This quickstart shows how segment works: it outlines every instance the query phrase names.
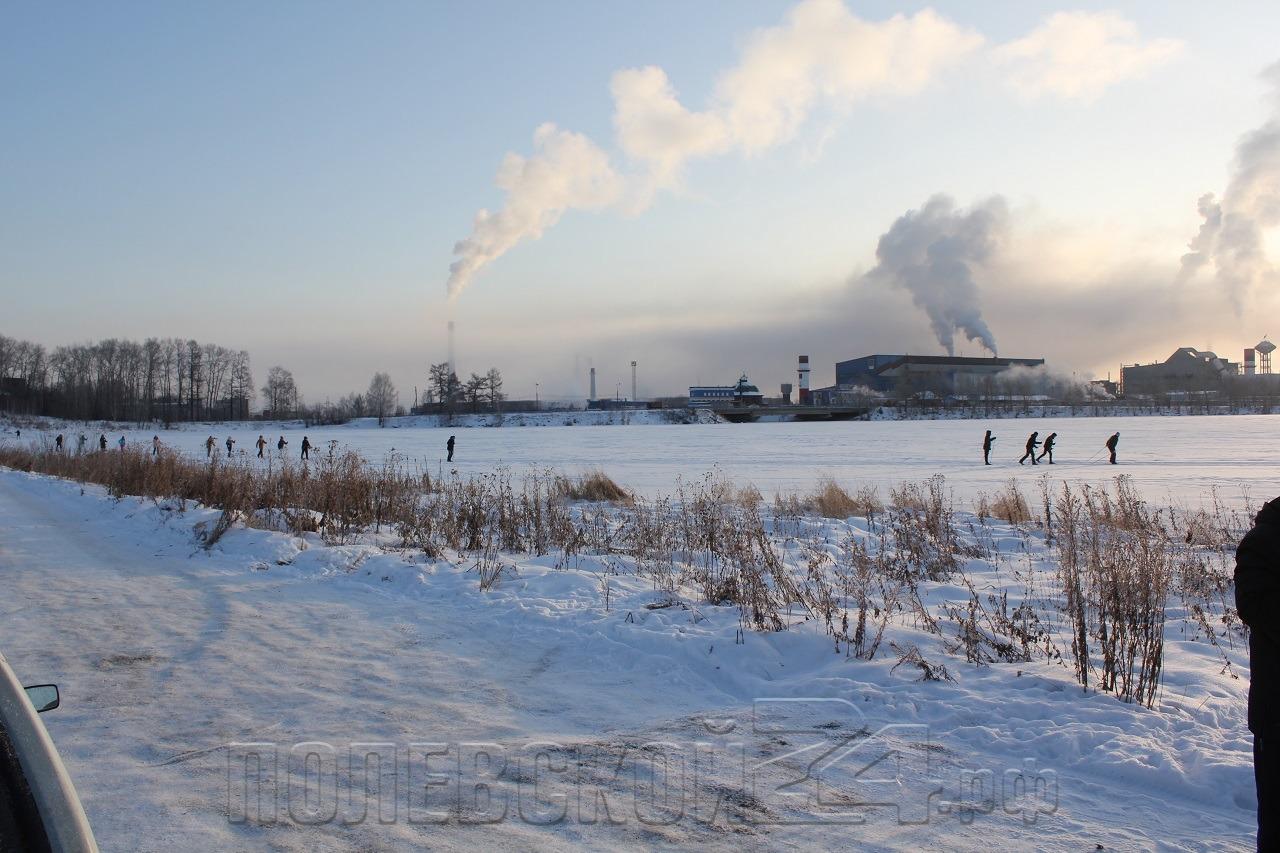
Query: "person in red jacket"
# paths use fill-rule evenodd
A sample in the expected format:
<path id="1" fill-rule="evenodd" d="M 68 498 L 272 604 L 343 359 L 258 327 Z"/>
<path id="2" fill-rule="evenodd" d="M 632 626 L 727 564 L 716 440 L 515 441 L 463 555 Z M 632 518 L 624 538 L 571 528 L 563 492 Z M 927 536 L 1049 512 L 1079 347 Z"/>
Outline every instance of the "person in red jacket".
<path id="1" fill-rule="evenodd" d="M 1258 802 L 1258 850 L 1280 850 L 1280 621 L 1275 617 L 1280 610 L 1280 497 L 1262 506 L 1252 528 L 1241 541 L 1236 551 L 1235 594 L 1239 616 L 1249 628 L 1250 680 L 1248 703 L 1248 726 L 1254 737 L 1254 765 Z"/>

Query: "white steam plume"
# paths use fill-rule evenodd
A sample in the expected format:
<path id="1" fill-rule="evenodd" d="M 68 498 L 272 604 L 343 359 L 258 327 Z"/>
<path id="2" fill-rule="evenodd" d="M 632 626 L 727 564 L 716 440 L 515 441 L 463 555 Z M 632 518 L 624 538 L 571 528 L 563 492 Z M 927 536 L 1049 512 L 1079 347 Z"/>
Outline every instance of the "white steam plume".
<path id="1" fill-rule="evenodd" d="M 911 294 L 914 304 L 928 315 L 934 335 L 950 355 L 954 355 L 954 338 L 957 330 L 995 355 L 997 351 L 995 339 L 984 320 L 973 272 L 990 259 L 1007 232 L 1009 215 L 1005 201 L 997 196 L 975 205 L 967 211 L 957 209 L 952 199 L 940 194 L 931 197 L 921 209 L 909 211 L 897 220 L 880 239 L 876 251 L 878 263 L 865 277 L 873 283 L 885 283 L 905 289 Z"/>
<path id="2" fill-rule="evenodd" d="M 451 299 L 463 292 L 479 270 L 525 239 L 536 239 L 567 210 L 616 208 L 638 213 L 660 190 L 679 188 L 684 167 L 693 159 L 735 152 L 751 156 L 790 140 L 819 106 L 841 110 L 872 96 L 915 94 L 984 45 L 984 36 L 928 10 L 875 22 L 856 17 L 841 0 L 803 0 L 790 9 L 780 24 L 758 30 L 747 39 L 738 62 L 720 75 L 706 110 L 691 109 L 682 104 L 665 71 L 655 66 L 617 71 L 611 81 L 616 147 L 632 168 L 618 169 L 603 150 L 584 137 L 544 125 L 535 136 L 535 153 L 528 159 L 509 153 L 495 181 L 507 196 L 498 213 L 479 211 L 472 235 L 456 244 L 447 286 Z M 1057 16 L 1026 38 L 995 49 L 988 59 L 1002 66 L 1014 62 L 1013 76 L 1050 95 L 1095 97 L 1106 85 L 1140 73 L 1173 50 L 1169 43 L 1142 44 L 1133 25 L 1113 13 L 1080 13 L 1064 18 Z M 1104 71 L 1089 76 L 1085 90 L 1073 90 L 1061 81 L 1081 78 L 1080 56 Z"/>
<path id="3" fill-rule="evenodd" d="M 1263 125 L 1243 136 L 1237 145 L 1231 178 L 1220 200 L 1208 193 L 1198 200 L 1198 210 L 1204 221 L 1189 245 L 1190 252 L 1183 256 L 1180 280 L 1187 280 L 1203 267 L 1212 264 L 1216 282 L 1228 295 L 1238 315 L 1257 285 L 1272 269 L 1264 247 L 1263 232 L 1280 223 L 1280 62 L 1266 69 L 1264 76 L 1273 87 L 1274 113 Z"/>

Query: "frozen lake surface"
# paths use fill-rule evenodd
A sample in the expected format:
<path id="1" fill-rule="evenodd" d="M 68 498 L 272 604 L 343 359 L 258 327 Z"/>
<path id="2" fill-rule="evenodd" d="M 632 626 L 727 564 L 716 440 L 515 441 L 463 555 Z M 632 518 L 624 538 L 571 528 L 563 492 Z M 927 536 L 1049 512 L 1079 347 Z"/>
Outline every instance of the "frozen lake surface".
<path id="1" fill-rule="evenodd" d="M 202 456 L 204 439 L 212 433 L 220 451 L 228 434 L 236 439 L 236 454 L 251 452 L 259 431 L 267 437 L 272 451 L 281 432 L 290 443 L 286 451 L 296 458 L 304 433 L 322 451 L 333 439 L 377 462 L 393 450 L 434 470 L 452 467 L 465 476 L 507 467 L 516 473 L 544 466 L 572 474 L 598 467 L 627 487 L 647 495 L 673 493 L 679 477 L 689 481 L 714 471 L 738 484 L 754 483 L 764 494 L 807 490 L 827 476 L 850 488 L 872 484 L 885 496 L 892 485 L 943 474 L 959 501 L 999 490 L 1013 477 L 1032 495 L 1042 474 L 1076 483 L 1100 483 L 1125 473 L 1151 502 L 1200 505 L 1215 487 L 1224 501 L 1241 507 L 1247 495 L 1255 503 L 1280 495 L 1280 417 L 1208 416 L 729 424 L 572 426 L 482 428 L 434 428 L 412 425 L 378 427 L 369 421 L 305 430 L 296 424 L 195 424 L 160 432 L 163 443 Z M 1057 432 L 1056 465 L 1018 465 L 1028 434 Z M 990 467 L 982 465 L 980 443 L 987 427 L 998 436 Z M 1105 439 L 1117 429 L 1121 434 L 1118 466 L 1106 465 Z M 444 465 L 446 438 L 458 437 L 454 465 Z M 152 431 L 127 430 L 124 434 L 129 442 L 150 442 Z M 68 436 L 78 435 L 81 426 L 69 423 L 64 430 Z M 107 435 L 113 446 L 119 431 Z"/>

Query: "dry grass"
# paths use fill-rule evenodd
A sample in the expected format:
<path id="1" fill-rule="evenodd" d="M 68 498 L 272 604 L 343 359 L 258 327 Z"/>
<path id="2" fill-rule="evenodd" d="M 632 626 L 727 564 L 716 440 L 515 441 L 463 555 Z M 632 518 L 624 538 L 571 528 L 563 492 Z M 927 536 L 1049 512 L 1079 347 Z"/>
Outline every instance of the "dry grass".
<path id="1" fill-rule="evenodd" d="M 561 476 L 556 479 L 556 487 L 560 494 L 567 499 L 620 504 L 629 504 L 633 502 L 633 496 L 601 470 L 596 469 L 588 472 L 575 479 Z"/>
<path id="2" fill-rule="evenodd" d="M 827 478 L 820 481 L 815 491 L 810 494 L 802 501 L 802 505 L 824 517 L 836 519 L 846 519 L 852 517 L 870 518 L 884 510 L 873 487 L 865 486 L 858 491 L 856 495 L 852 495 L 832 479 Z"/>

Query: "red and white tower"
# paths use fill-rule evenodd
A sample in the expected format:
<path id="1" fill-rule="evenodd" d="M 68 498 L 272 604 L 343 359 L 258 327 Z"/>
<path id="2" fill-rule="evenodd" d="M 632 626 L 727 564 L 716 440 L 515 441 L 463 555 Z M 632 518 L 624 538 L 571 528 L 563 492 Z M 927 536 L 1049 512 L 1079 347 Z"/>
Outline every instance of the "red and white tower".
<path id="1" fill-rule="evenodd" d="M 810 373 L 809 356 L 800 354 L 798 366 L 798 403 L 801 405 L 810 405 Z"/>

